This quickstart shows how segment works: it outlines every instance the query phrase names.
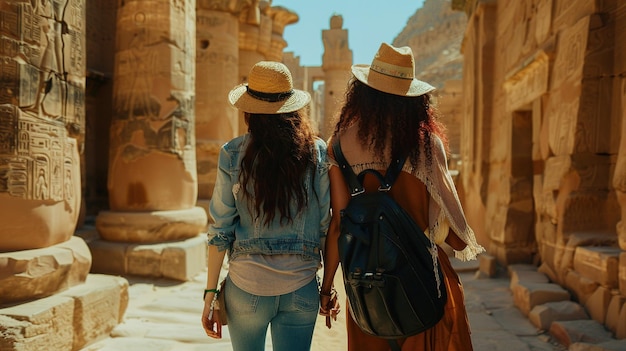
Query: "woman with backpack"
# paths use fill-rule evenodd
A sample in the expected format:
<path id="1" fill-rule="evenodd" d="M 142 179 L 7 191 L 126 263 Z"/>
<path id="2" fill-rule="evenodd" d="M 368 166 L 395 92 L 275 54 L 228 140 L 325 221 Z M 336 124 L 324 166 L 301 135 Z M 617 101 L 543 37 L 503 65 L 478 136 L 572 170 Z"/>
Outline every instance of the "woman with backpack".
<path id="1" fill-rule="evenodd" d="M 447 299 L 442 318 L 426 331 L 391 341 L 366 333 L 358 326 L 349 309 L 347 321 L 348 351 L 384 351 L 392 349 L 407 351 L 472 351 L 472 345 L 461 283 L 446 254 L 439 246 L 445 242 L 455 250 L 456 257 L 462 260 L 472 260 L 485 249 L 476 242 L 474 234 L 467 222 L 447 166 L 444 127 L 438 120 L 430 94 L 435 88 L 429 84 L 414 78 L 414 58 L 410 47 L 397 48 L 383 42 L 370 65 L 352 65 L 353 78 L 350 82 L 337 124 L 328 145 L 340 140 L 340 150 L 356 175 L 366 169 L 374 169 L 384 174 L 393 159 L 406 157 L 406 162 L 388 194 L 408 212 L 432 243 L 431 253 L 435 268 L 443 273 L 443 282 L 436 281 L 437 287 L 447 291 Z M 325 246 L 324 273 L 320 296 L 320 314 L 327 315 L 331 313 L 330 293 L 334 277 L 340 261 L 340 248 L 337 243 L 340 235 L 341 210 L 346 209 L 352 193 L 338 165 L 333 149 L 329 147 L 332 218 Z M 381 183 L 370 174 L 366 174 L 362 181 L 366 192 L 375 192 Z M 438 281 L 438 271 L 431 278 Z"/>
<path id="2" fill-rule="evenodd" d="M 310 94 L 293 88 L 292 75 L 283 63 L 263 61 L 254 65 L 248 77 L 248 83 L 237 86 L 229 94 L 230 103 L 244 113 L 249 132 L 222 145 L 218 160 L 217 176 L 209 212 L 214 222 L 208 226 L 208 272 L 202 317 L 202 324 L 208 336 L 221 339 L 221 329 L 226 317 L 233 351 L 265 350 L 267 330 L 270 326 L 274 351 L 309 350 L 319 307 L 319 296 L 317 272 L 321 264 L 322 240 L 328 228 L 330 199 L 326 144 L 315 136 L 304 108 L 310 103 Z M 228 252 L 228 273 L 222 288 L 218 292 L 218 280 L 226 252 Z M 221 304 L 215 307 L 216 292 Z"/>

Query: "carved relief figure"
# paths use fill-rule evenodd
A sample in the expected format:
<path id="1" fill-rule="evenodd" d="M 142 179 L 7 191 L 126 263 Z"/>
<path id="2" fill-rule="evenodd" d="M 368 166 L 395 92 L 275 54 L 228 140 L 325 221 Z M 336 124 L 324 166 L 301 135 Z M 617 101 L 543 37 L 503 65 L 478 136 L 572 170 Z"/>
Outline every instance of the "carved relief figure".
<path id="1" fill-rule="evenodd" d="M 144 30 L 140 30 L 129 43 L 130 51 L 129 61 L 132 77 L 131 87 L 126 105 L 126 109 L 129 119 L 138 116 L 145 116 L 149 118 L 154 118 L 158 117 L 160 107 L 159 102 L 154 99 L 151 95 L 152 83 L 152 69 L 154 65 L 155 56 L 151 49 L 146 46 L 146 34 Z M 139 13 L 137 16 L 144 15 Z"/>
<path id="2" fill-rule="evenodd" d="M 65 172 L 64 185 L 65 199 L 69 200 L 73 199 L 74 195 L 73 186 L 73 182 L 72 178 L 71 169 L 67 168 Z"/>
<path id="3" fill-rule="evenodd" d="M 48 185 L 47 183 L 45 170 L 42 168 L 43 169 L 39 169 L 39 172 L 35 187 L 35 198 L 38 199 L 44 200 L 48 198 Z"/>
<path id="4" fill-rule="evenodd" d="M 55 14 L 53 5 L 51 0 L 40 0 L 35 12 L 41 19 L 41 27 L 45 37 L 45 41 L 39 66 L 39 73 L 38 84 L 35 103 L 30 109 L 36 111 L 37 113 L 42 112 L 49 115 L 50 111 L 42 111 L 41 108 L 47 95 L 52 88 L 53 80 L 53 75 L 63 73 L 62 62 L 62 50 L 61 23 L 55 20 Z"/>

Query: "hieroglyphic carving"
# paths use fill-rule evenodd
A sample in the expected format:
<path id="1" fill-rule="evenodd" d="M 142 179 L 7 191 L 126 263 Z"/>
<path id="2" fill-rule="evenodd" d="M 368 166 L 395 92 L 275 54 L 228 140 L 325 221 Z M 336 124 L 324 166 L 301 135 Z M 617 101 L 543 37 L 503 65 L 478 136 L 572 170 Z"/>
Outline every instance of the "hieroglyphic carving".
<path id="1" fill-rule="evenodd" d="M 0 151 L 3 156 L 0 160 L 0 192 L 5 192 L 12 196 L 30 200 L 38 200 L 67 201 L 72 208 L 75 192 L 72 186 L 74 184 L 73 171 L 79 161 L 73 158 L 72 148 L 76 148 L 76 142 L 72 138 L 67 138 L 64 125 L 58 122 L 34 117 L 30 114 L 22 113 L 15 106 L 7 105 L 0 105 L 0 120 L 2 127 L 0 131 Z"/>
<path id="2" fill-rule="evenodd" d="M 84 30 L 83 2 L 79 0 L 35 0 L 28 2 L 10 1 L 4 4 L 0 12 L 2 18 L 0 56 L 0 76 L 3 83 L 0 89 L 0 100 L 3 126 L 0 138 L 0 159 L 3 163 L 3 191 L 25 199 L 32 199 L 60 201 L 69 199 L 66 185 L 68 170 L 78 166 L 78 161 L 68 156 L 75 154 L 68 147 L 76 147 L 76 141 L 67 138 L 79 134 L 84 123 L 84 56 L 82 52 L 84 40 L 80 31 Z M 76 71 L 74 83 L 65 82 L 66 67 Z M 62 33 L 64 25 L 72 28 L 67 41 Z"/>
<path id="3" fill-rule="evenodd" d="M 577 128 L 575 138 L 575 151 L 581 153 L 604 154 L 609 154 L 611 147 L 611 129 L 611 123 L 607 123 L 606 117 L 611 115 L 611 105 L 612 97 L 610 92 L 613 85 L 613 81 L 609 79 L 585 79 L 581 85 L 583 93 L 580 97 Z"/>
<path id="4" fill-rule="evenodd" d="M 117 13 L 117 33 L 113 95 L 113 114 L 111 123 L 108 184 L 110 208 L 115 211 L 171 210 L 192 207 L 197 195 L 194 122 L 195 46 L 195 35 L 196 22 L 194 2 L 155 2 L 147 0 L 121 3 Z M 179 172 L 176 176 L 153 173 L 139 175 L 140 169 L 164 167 L 172 172 Z"/>
<path id="5" fill-rule="evenodd" d="M 583 67 L 587 45 L 587 40 L 589 32 L 589 18 L 585 17 L 579 21 L 573 26 L 563 30 L 559 34 L 555 60 L 551 84 L 551 89 L 557 89 L 564 81 L 577 82 L 582 78 Z"/>
<path id="6" fill-rule="evenodd" d="M 566 85 L 559 89 L 551 92 L 547 100 L 546 109 L 546 115 L 550 127 L 548 133 L 548 139 L 550 148 L 553 154 L 558 156 L 571 154 L 575 148 L 581 87 L 580 83 L 573 86 Z"/>

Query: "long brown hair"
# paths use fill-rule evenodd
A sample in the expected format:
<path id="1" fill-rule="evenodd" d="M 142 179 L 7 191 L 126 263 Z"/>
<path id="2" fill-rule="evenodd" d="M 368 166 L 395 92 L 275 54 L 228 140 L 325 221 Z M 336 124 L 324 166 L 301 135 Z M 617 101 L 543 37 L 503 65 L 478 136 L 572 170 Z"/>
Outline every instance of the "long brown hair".
<path id="1" fill-rule="evenodd" d="M 251 139 L 245 151 L 241 166 L 240 179 L 244 193 L 248 200 L 257 219 L 262 218 L 264 225 L 268 226 L 275 217 L 279 214 L 281 225 L 284 221 L 292 222 L 295 215 L 305 208 L 308 200 L 303 181 L 307 170 L 315 162 L 314 149 L 314 133 L 309 121 L 303 110 L 279 114 L 255 114 L 245 113 Z M 291 213 L 290 202 L 295 199 L 296 213 Z"/>
<path id="2" fill-rule="evenodd" d="M 376 90 L 353 78 L 350 83 L 346 95 L 346 101 L 343 106 L 333 134 L 336 138 L 344 130 L 358 121 L 358 138 L 362 146 L 369 148 L 380 161 L 384 158 L 386 143 L 390 134 L 392 159 L 408 154 L 412 166 L 417 167 L 419 156 L 419 144 L 423 141 L 428 164 L 432 164 L 431 137 L 432 133 L 437 134 L 447 148 L 447 139 L 445 135 L 445 126 L 437 119 L 437 111 L 431 103 L 431 97 L 428 93 L 417 97 L 409 97 L 390 94 Z"/>

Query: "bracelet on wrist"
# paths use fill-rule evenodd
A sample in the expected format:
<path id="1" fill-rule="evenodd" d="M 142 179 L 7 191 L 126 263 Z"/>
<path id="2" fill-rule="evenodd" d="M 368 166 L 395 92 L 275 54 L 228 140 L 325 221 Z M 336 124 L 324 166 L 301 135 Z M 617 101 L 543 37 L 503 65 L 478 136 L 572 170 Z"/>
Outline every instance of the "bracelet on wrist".
<path id="1" fill-rule="evenodd" d="M 217 294 L 219 293 L 219 290 L 217 289 L 205 289 L 204 292 L 203 299 L 206 299 L 206 295 L 211 292 Z"/>

